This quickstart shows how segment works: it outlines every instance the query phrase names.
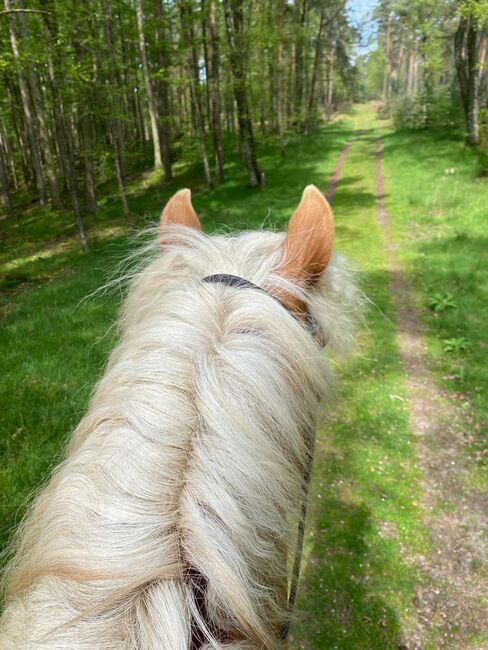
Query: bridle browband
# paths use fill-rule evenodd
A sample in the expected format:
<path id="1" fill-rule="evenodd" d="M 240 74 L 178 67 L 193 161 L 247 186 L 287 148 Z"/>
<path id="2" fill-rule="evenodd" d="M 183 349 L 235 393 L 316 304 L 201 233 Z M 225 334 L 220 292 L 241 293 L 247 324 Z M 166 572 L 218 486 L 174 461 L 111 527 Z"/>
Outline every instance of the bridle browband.
<path id="1" fill-rule="evenodd" d="M 300 573 L 301 558 L 303 550 L 308 499 L 308 489 L 310 481 L 313 459 L 315 436 L 310 434 L 307 461 L 304 474 L 304 490 L 298 527 L 290 587 L 287 602 L 287 610 L 288 618 L 279 631 L 279 638 L 285 641 L 289 633 L 291 620 L 296 600 Z M 304 326 L 311 336 L 324 348 L 325 340 L 319 325 L 307 307 L 301 318 L 277 297 L 265 289 L 244 278 L 228 274 L 214 274 L 205 277 L 201 281 L 207 283 L 222 284 L 241 289 L 254 289 L 266 294 L 275 300 L 291 315 Z"/>
<path id="2" fill-rule="evenodd" d="M 241 289 L 253 289 L 264 293 L 272 298 L 277 302 L 291 315 L 304 326 L 309 333 L 315 340 L 320 341 L 323 348 L 323 338 L 321 330 L 316 320 L 312 315 L 307 306 L 302 315 L 303 320 L 282 301 L 277 297 L 265 289 L 257 285 L 252 282 L 241 277 L 229 274 L 213 274 L 203 278 L 201 282 L 209 283 L 220 284 Z"/>

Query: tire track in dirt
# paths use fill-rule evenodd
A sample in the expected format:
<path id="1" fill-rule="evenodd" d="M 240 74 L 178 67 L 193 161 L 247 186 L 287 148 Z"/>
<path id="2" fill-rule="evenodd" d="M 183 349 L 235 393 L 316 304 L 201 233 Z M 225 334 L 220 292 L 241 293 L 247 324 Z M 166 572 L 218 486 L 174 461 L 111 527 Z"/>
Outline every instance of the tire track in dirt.
<path id="1" fill-rule="evenodd" d="M 411 283 L 402 268 L 399 258 L 398 249 L 390 230 L 390 219 L 385 204 L 385 187 L 382 169 L 382 155 L 381 140 L 377 138 L 375 152 L 375 174 L 377 219 L 383 235 L 390 279 L 389 286 L 398 329 L 397 336 L 400 356 L 405 370 L 405 382 L 410 418 L 410 429 L 415 437 L 418 462 L 423 474 L 422 488 L 425 524 L 431 532 L 432 548 L 426 556 L 405 557 L 407 561 L 416 563 L 420 572 L 420 582 L 413 602 L 417 618 L 414 630 L 405 633 L 400 647 L 404 650 L 419 650 L 433 647 L 428 641 L 435 628 L 439 645 L 434 647 L 457 650 L 472 648 L 478 650 L 488 649 L 488 576 L 486 568 L 488 545 L 488 495 L 476 491 L 472 485 L 473 462 L 465 451 L 466 435 L 470 426 L 469 416 L 437 386 L 429 365 L 419 312 L 414 303 Z"/>
<path id="2" fill-rule="evenodd" d="M 328 183 L 327 188 L 325 192 L 325 196 L 328 201 L 331 201 L 335 193 L 341 177 L 346 158 L 353 141 L 349 140 L 343 147 L 337 159 Z"/>

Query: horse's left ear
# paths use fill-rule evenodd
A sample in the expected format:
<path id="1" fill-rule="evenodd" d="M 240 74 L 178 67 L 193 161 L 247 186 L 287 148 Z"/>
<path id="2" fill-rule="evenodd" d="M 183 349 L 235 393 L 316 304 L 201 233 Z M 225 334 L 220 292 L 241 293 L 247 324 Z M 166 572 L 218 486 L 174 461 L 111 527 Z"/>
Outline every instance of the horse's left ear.
<path id="1" fill-rule="evenodd" d="M 305 188 L 299 205 L 289 222 L 284 247 L 284 253 L 282 261 L 277 271 L 282 276 L 306 286 L 311 286 L 316 282 L 325 269 L 330 260 L 333 248 L 334 230 L 334 221 L 332 211 L 329 204 L 322 193 L 314 185 L 310 185 Z"/>
<path id="2" fill-rule="evenodd" d="M 191 198 L 191 191 L 188 189 L 182 189 L 172 196 L 162 211 L 160 222 L 160 228 L 162 231 L 165 225 L 180 225 L 185 226 L 199 230 L 202 230 L 201 223 L 192 205 Z"/>

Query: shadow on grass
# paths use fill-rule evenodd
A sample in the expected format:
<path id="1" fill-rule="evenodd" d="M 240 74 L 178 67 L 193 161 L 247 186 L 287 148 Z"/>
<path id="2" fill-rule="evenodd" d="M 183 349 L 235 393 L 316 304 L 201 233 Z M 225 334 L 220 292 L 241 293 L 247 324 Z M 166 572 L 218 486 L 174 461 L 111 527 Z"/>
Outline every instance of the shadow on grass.
<path id="1" fill-rule="evenodd" d="M 370 513 L 367 507 L 353 504 L 334 498 L 322 498 L 314 520 L 324 522 L 321 528 L 314 527 L 313 540 L 310 550 L 310 560 L 302 577 L 300 604 L 298 622 L 308 641 L 306 648 L 334 650 L 368 650 L 399 647 L 401 642 L 400 624 L 393 609 L 370 589 L 368 583 L 374 571 L 381 571 L 383 567 L 372 567 L 366 537 L 372 528 Z M 304 647 L 297 644 L 291 647 Z"/>
<path id="2" fill-rule="evenodd" d="M 205 187 L 203 169 L 200 162 L 189 163 L 179 170 L 173 183 L 167 184 L 149 172 L 129 187 L 130 218 L 123 217 L 119 198 L 114 194 L 101 197 L 97 214 L 84 216 L 91 249 L 100 254 L 98 239 L 104 229 L 116 228 L 121 233 L 139 229 L 157 221 L 162 208 L 173 193 L 184 186 L 192 188 L 194 206 L 200 214 L 205 231 L 211 233 L 219 226 L 238 228 L 280 227 L 289 219 L 299 201 L 303 188 L 312 182 L 325 190 L 327 179 L 326 165 L 331 165 L 350 132 L 346 125 L 338 125 L 332 131 L 324 127 L 318 132 L 290 142 L 285 158 L 281 158 L 276 146 L 269 144 L 260 145 L 260 165 L 266 173 L 266 183 L 260 191 L 248 187 L 245 169 L 234 149 L 227 153 L 224 181 L 213 191 Z M 3 266 L 3 276 L 0 282 L 0 290 L 8 294 L 35 287 L 67 271 L 82 256 L 73 217 L 70 213 L 32 206 L 23 213 L 19 212 L 14 219 L 2 219 L 0 223 L 3 251 L 0 262 Z"/>
<path id="3" fill-rule="evenodd" d="M 419 478 L 412 454 L 407 413 L 402 395 L 402 371 L 395 345 L 395 330 L 388 295 L 389 273 L 383 269 L 375 269 L 363 275 L 363 287 L 377 307 L 368 309 L 367 326 L 361 335 L 361 350 L 342 372 L 340 382 L 341 402 L 334 405 L 334 415 L 324 430 L 319 432 L 312 484 L 307 533 L 306 561 L 301 579 L 291 649 L 297 650 L 397 650 L 402 647 L 402 623 L 398 617 L 411 602 L 417 579 L 416 568 L 403 561 L 402 546 L 407 539 L 411 553 L 419 552 L 427 542 L 417 507 Z"/>
<path id="4" fill-rule="evenodd" d="M 424 294 L 431 296 L 452 295 L 452 306 L 438 313 L 426 307 L 423 315 L 430 332 L 430 338 L 437 365 L 453 390 L 467 395 L 479 414 L 478 424 L 471 429 L 476 434 L 477 442 L 484 451 L 488 434 L 488 419 L 482 415 L 488 413 L 488 366 L 487 362 L 488 348 L 486 333 L 488 294 L 488 236 L 469 233 L 463 223 L 462 217 L 458 217 L 458 232 L 453 235 L 450 223 L 449 229 L 428 240 L 418 242 L 418 255 L 415 261 L 415 270 L 417 282 L 421 283 Z M 446 342 L 456 340 L 462 343 L 461 347 L 448 352 L 443 347 Z M 482 452 L 482 464 L 488 470 L 488 456 Z M 479 213 L 484 220 L 483 207 Z"/>

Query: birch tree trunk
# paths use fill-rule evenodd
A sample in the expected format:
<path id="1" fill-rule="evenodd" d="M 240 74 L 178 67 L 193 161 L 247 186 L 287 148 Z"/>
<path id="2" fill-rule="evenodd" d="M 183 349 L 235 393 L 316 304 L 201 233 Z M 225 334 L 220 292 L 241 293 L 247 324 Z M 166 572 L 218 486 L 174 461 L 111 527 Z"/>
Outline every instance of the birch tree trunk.
<path id="1" fill-rule="evenodd" d="M 241 154 L 248 170 L 249 180 L 251 187 L 258 188 L 262 185 L 262 173 L 257 165 L 256 149 L 248 100 L 245 69 L 246 61 L 246 50 L 244 38 L 243 0 L 224 0 L 224 11 L 227 35 L 229 43 L 230 55 L 230 63 L 232 71 L 234 91 L 237 109 Z"/>
<path id="2" fill-rule="evenodd" d="M 36 185 L 39 195 L 39 201 L 41 206 L 45 206 L 47 202 L 46 192 L 36 128 L 32 112 L 31 103 L 27 83 L 23 75 L 19 49 L 19 44 L 15 27 L 15 18 L 13 13 L 10 13 L 14 8 L 11 0 L 4 0 L 5 11 L 8 12 L 8 18 L 9 33 L 11 45 L 15 63 L 18 83 L 21 96 L 21 100 L 26 129 L 35 177 Z"/>
<path id="3" fill-rule="evenodd" d="M 146 93 L 148 101 L 148 106 L 152 139 L 153 143 L 154 159 L 154 168 L 159 169 L 163 168 L 162 159 L 161 148 L 158 124 L 159 119 L 157 105 L 153 91 L 148 61 L 145 35 L 144 34 L 144 19 L 142 9 L 142 0 L 136 0 L 135 6 L 136 8 L 136 16 L 138 33 L 139 47 L 142 63 L 142 69 Z"/>
<path id="4" fill-rule="evenodd" d="M 108 119 L 108 121 L 114 153 L 117 181 L 119 193 L 121 199 L 124 217 L 130 214 L 125 188 L 124 179 L 125 172 L 124 153 L 124 144 L 123 129 L 117 114 Z M 112 17 L 108 0 L 102 0 L 102 6 L 104 15 L 103 26 L 108 63 L 107 67 L 108 71 L 108 78 L 110 86 L 109 93 L 110 98 L 113 103 L 119 99 L 114 90 L 120 87 L 120 82 L 114 57 L 114 41 L 111 22 Z M 118 111 L 115 105 L 113 110 Z"/>
<path id="5" fill-rule="evenodd" d="M 9 171 L 7 171 L 7 179 L 10 171 L 10 174 L 12 179 L 13 187 L 15 191 L 19 190 L 19 181 L 15 164 L 14 158 L 9 141 L 4 123 L 0 120 L 0 135 L 3 134 L 4 162 L 7 170 L 8 167 Z"/>
<path id="6" fill-rule="evenodd" d="M 11 216 L 13 210 L 13 206 L 11 197 L 9 189 L 9 185 L 7 169 L 5 162 L 5 154 L 4 137 L 2 132 L 0 130 L 0 186 L 2 197 L 2 201 L 6 212 L 8 216 Z"/>
<path id="7" fill-rule="evenodd" d="M 38 77 L 31 63 L 29 62 L 27 69 L 29 83 L 34 110 L 39 128 L 39 132 L 41 148 L 44 158 L 47 178 L 50 188 L 52 206 L 56 209 L 62 209 L 63 206 L 60 194 L 56 171 L 56 161 L 52 146 L 44 108 L 45 103 L 41 91 Z M 21 10 L 17 15 L 19 20 L 21 38 L 24 47 L 27 52 L 29 37 L 24 14 Z M 17 0 L 17 5 L 19 9 L 24 9 L 23 0 Z"/>
<path id="8" fill-rule="evenodd" d="M 301 0 L 301 6 L 297 0 L 296 9 L 298 19 L 295 49 L 295 95 L 294 99 L 295 109 L 295 117 L 300 130 L 302 126 L 303 116 L 303 93 L 304 71 L 304 56 L 303 52 L 304 48 L 305 29 L 308 7 L 308 0 Z"/>
<path id="9" fill-rule="evenodd" d="M 327 85 L 326 98 L 326 115 L 328 121 L 332 115 L 333 107 L 334 78 L 334 63 L 335 55 L 333 47 L 330 47 L 327 59 L 327 72 L 326 81 Z"/>
<path id="10" fill-rule="evenodd" d="M 59 88 L 57 69 L 61 65 L 59 53 L 54 44 L 54 37 L 57 33 L 57 25 L 52 17 L 52 12 L 50 12 L 51 18 L 47 19 L 47 13 L 44 17 L 44 35 L 47 46 L 48 73 L 53 101 L 53 114 L 59 153 L 64 174 L 68 187 L 71 207 L 75 220 L 83 251 L 88 251 L 88 243 L 80 208 L 78 194 L 78 187 L 76 165 L 74 149 L 74 140 L 71 133 L 71 124 L 65 118 Z M 48 0 L 41 0 L 41 5 L 48 10 L 53 8 Z"/>
<path id="11" fill-rule="evenodd" d="M 173 180 L 172 168 L 171 145 L 170 118 L 171 113 L 170 98 L 169 75 L 169 58 L 167 50 L 167 40 L 169 36 L 165 30 L 164 27 L 166 17 L 163 12 L 163 2 L 156 2 L 156 40 L 158 44 L 158 64 L 162 73 L 162 77 L 159 81 L 158 88 L 159 111 L 160 121 L 159 125 L 160 141 L 164 174 L 164 180 L 169 183 Z"/>
<path id="12" fill-rule="evenodd" d="M 479 120 L 481 75 L 482 71 L 481 60 L 481 52 L 485 35 L 476 22 L 474 18 L 462 18 L 455 36 L 455 58 L 462 101 L 465 115 L 468 143 L 474 145 L 479 144 Z"/>
<path id="13" fill-rule="evenodd" d="M 223 180 L 223 157 L 221 115 L 220 78 L 219 69 L 220 65 L 219 50 L 219 25 L 216 0 L 209 0 L 208 7 L 208 80 L 210 95 L 210 111 L 212 132 L 215 160 L 215 174 L 217 181 Z"/>
<path id="14" fill-rule="evenodd" d="M 326 9 L 323 5 L 320 15 L 318 33 L 316 39 L 314 61 L 310 86 L 307 116 L 305 124 L 305 131 L 309 131 L 314 121 L 315 101 L 315 90 L 318 78 L 320 63 L 322 56 L 323 36 L 326 23 Z"/>
<path id="15" fill-rule="evenodd" d="M 197 134 L 202 162 L 207 185 L 212 189 L 213 183 L 206 147 L 205 136 L 205 130 L 201 88 L 199 74 L 198 56 L 195 43 L 195 36 L 193 24 L 194 17 L 192 4 L 186 0 L 179 1 L 182 32 L 185 42 L 189 45 L 188 58 L 188 66 L 190 74 L 190 89 L 194 114 L 195 127 Z"/>
<path id="16" fill-rule="evenodd" d="M 97 204 L 95 178 L 93 159 L 93 141 L 91 125 L 89 116 L 84 112 L 80 118 L 83 163 L 84 169 L 84 208 L 87 213 L 95 214 L 97 210 Z"/>

